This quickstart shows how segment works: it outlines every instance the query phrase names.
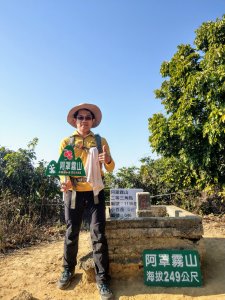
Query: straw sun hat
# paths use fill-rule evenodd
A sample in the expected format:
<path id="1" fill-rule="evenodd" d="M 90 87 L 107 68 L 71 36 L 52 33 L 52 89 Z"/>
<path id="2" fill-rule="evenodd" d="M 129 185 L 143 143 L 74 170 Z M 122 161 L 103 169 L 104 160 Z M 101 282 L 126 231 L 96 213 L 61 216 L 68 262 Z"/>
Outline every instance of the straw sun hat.
<path id="1" fill-rule="evenodd" d="M 90 111 L 94 114 L 95 118 L 95 119 L 92 126 L 93 128 L 98 126 L 100 123 L 102 118 L 102 114 L 101 111 L 98 106 L 94 105 L 95 104 L 82 103 L 72 108 L 69 112 L 67 117 L 67 121 L 71 126 L 76 127 L 76 126 L 74 123 L 74 114 L 78 111 L 84 109 L 86 109 Z"/>

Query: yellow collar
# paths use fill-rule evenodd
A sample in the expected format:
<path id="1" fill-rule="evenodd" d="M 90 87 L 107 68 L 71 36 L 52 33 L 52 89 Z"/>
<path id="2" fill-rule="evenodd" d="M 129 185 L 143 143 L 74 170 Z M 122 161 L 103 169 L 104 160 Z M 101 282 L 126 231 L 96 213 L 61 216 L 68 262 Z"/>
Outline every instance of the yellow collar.
<path id="1" fill-rule="evenodd" d="M 77 130 L 75 130 L 73 134 L 73 135 L 77 136 L 81 136 Z M 92 135 L 90 136 L 94 136 L 94 134 L 91 130 L 88 135 L 84 138 L 86 138 L 86 137 Z"/>

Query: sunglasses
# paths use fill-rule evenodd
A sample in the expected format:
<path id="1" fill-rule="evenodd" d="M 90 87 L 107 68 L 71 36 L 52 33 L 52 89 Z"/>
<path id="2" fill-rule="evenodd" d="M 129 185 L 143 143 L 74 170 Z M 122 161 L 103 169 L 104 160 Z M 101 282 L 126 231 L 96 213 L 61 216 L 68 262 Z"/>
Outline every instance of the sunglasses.
<path id="1" fill-rule="evenodd" d="M 79 115 L 75 118 L 79 121 L 85 121 L 83 120 L 88 121 L 92 120 L 92 116 L 88 115 L 89 116 L 81 116 Z"/>

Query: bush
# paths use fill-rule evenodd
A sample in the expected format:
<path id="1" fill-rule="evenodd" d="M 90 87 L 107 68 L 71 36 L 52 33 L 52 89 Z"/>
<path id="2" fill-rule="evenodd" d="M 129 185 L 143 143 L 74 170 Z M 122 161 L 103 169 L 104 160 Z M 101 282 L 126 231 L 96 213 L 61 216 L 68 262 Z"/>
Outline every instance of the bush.
<path id="1" fill-rule="evenodd" d="M 20 149 L 16 151 L 9 150 L 4 147 L 0 147 L 0 238 L 1 244 L 5 247 L 14 247 L 40 238 L 41 226 L 49 226 L 63 220 L 62 196 L 59 187 L 59 182 L 57 178 L 49 177 L 45 175 L 46 162 L 42 161 L 35 163 L 36 156 L 34 149 L 37 143 L 37 138 L 28 144 L 28 149 Z"/>
<path id="2" fill-rule="evenodd" d="M 63 208 L 61 203 L 55 204 L 51 203 L 47 205 L 37 205 L 37 203 L 28 200 L 25 204 L 24 199 L 10 195 L 9 193 L 5 193 L 5 195 L 1 195 L 0 200 L 0 249 L 2 250 L 12 248 L 17 248 L 24 245 L 31 244 L 38 241 L 47 240 L 52 237 L 47 234 L 47 228 L 57 225 L 61 225 L 63 220 Z"/>

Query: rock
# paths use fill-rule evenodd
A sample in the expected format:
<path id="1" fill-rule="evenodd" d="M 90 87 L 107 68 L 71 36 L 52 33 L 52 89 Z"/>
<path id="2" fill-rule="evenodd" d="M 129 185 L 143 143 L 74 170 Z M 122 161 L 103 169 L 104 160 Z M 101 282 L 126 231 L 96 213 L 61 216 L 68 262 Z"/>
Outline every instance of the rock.
<path id="1" fill-rule="evenodd" d="M 88 254 L 80 258 L 78 262 L 78 266 L 79 268 L 84 270 L 85 272 L 86 278 L 88 282 L 95 282 L 95 267 L 94 263 L 93 256 L 92 252 L 89 252 Z"/>
<path id="2" fill-rule="evenodd" d="M 38 299 L 33 297 L 33 295 L 25 290 L 24 290 L 21 292 L 16 296 L 10 299 L 13 300 L 38 300 Z"/>

